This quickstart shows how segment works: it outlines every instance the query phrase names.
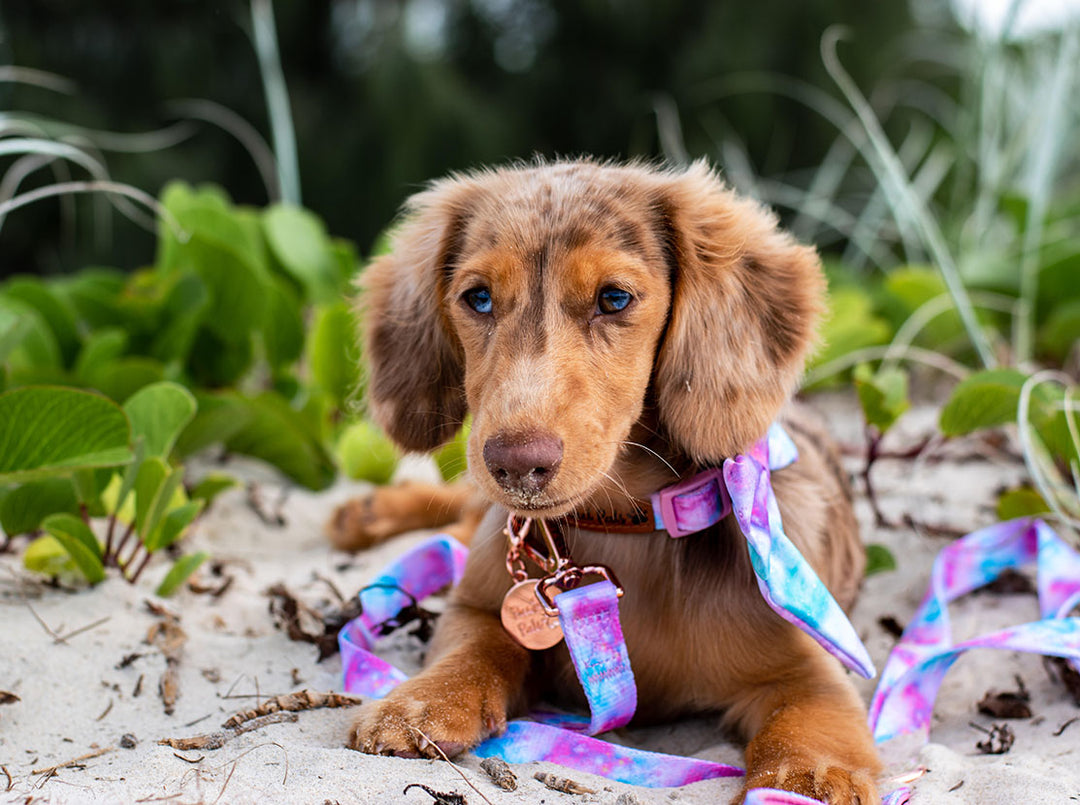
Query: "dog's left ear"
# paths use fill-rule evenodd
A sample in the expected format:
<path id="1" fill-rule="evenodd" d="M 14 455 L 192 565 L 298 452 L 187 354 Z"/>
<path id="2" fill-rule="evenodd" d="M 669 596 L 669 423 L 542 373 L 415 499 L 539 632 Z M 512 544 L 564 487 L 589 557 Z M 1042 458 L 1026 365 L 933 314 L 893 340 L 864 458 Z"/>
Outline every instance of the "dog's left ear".
<path id="1" fill-rule="evenodd" d="M 702 160 L 683 173 L 662 175 L 655 205 L 659 228 L 673 276 L 672 307 L 666 332 L 657 357 L 654 380 L 659 417 L 674 445 L 698 463 L 714 463 L 742 451 L 764 434 L 795 387 L 814 343 L 818 318 L 824 308 L 825 283 L 817 253 L 778 229 L 775 216 L 753 201 L 735 196 Z"/>

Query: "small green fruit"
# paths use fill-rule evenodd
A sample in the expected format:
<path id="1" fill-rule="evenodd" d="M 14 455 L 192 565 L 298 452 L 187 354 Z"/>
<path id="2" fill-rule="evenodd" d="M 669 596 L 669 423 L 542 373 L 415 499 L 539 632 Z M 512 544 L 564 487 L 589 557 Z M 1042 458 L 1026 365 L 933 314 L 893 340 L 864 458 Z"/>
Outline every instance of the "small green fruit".
<path id="1" fill-rule="evenodd" d="M 437 451 L 433 455 L 444 482 L 450 482 L 461 476 L 467 469 L 466 447 L 470 429 L 468 421 L 464 426 L 460 429 L 453 440 L 447 443 Z"/>
<path id="2" fill-rule="evenodd" d="M 349 478 L 368 481 L 377 484 L 384 484 L 390 481 L 397 466 L 399 455 L 397 449 L 381 430 L 372 423 L 364 421 L 348 426 L 339 440 L 336 453 L 338 462 L 342 470 Z"/>

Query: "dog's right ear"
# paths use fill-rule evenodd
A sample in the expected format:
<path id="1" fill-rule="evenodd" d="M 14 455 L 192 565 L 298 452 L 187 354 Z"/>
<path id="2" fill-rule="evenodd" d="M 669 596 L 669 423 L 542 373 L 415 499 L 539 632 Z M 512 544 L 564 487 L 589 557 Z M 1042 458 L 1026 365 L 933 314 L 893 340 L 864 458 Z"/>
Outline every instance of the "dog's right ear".
<path id="1" fill-rule="evenodd" d="M 367 399 L 371 416 L 396 443 L 410 451 L 430 451 L 451 439 L 461 426 L 466 413 L 462 350 L 444 315 L 444 290 L 458 259 L 466 226 L 478 189 L 469 180 L 451 179 L 439 182 L 408 200 L 405 219 L 395 234 L 391 253 L 377 259 L 361 276 L 360 316 L 365 330 L 365 353 L 368 371 Z"/>

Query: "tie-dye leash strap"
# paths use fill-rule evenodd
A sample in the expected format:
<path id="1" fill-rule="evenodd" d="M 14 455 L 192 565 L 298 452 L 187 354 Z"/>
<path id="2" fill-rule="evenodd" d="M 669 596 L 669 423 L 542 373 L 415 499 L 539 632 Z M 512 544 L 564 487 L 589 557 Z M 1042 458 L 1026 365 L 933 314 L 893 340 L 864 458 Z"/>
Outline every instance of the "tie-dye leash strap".
<path id="1" fill-rule="evenodd" d="M 995 648 L 1062 657 L 1080 665 L 1080 618 L 1068 616 L 1080 603 L 1080 554 L 1073 550 L 1041 519 L 1022 518 L 983 528 L 945 547 L 934 562 L 929 590 L 921 605 L 888 659 L 870 706 L 870 722 L 876 741 L 883 742 L 903 733 L 929 733 L 932 708 L 942 680 L 959 655 L 972 648 Z M 953 643 L 947 607 L 948 603 L 996 579 L 1003 570 L 1037 562 L 1037 590 L 1042 619 L 957 643 Z"/>
<path id="2" fill-rule="evenodd" d="M 774 423 L 767 434 L 746 453 L 726 460 L 721 471 L 709 470 L 653 495 L 653 505 L 657 526 L 676 538 L 702 530 L 732 511 L 747 542 L 751 561 L 762 597 L 776 613 L 805 632 L 848 667 L 868 679 L 877 674 L 873 662 L 851 623 L 824 584 L 784 532 L 780 513 L 771 482 L 771 471 L 790 465 L 799 457 L 794 443 L 781 426 Z"/>
<path id="3" fill-rule="evenodd" d="M 380 699 L 407 678 L 404 673 L 371 652 L 382 624 L 391 620 L 408 604 L 421 600 L 442 589 L 458 583 L 464 572 L 468 549 L 449 535 L 438 535 L 421 544 L 387 566 L 377 578 L 360 592 L 361 615 L 347 623 L 339 633 L 338 640 L 343 665 L 344 687 L 345 691 Z"/>

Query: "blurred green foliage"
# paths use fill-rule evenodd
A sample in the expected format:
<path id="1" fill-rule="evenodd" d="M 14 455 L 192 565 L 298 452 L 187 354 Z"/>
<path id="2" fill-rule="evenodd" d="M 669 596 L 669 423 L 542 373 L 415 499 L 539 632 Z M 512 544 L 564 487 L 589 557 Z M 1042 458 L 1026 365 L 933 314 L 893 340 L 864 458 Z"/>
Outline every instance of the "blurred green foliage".
<path id="1" fill-rule="evenodd" d="M 717 127 L 736 130 L 757 164 L 769 171 L 800 170 L 819 164 L 833 138 L 831 125 L 801 103 L 773 94 L 729 92 L 716 82 L 743 73 L 772 73 L 825 84 L 817 43 L 828 24 L 843 23 L 855 30 L 859 47 L 849 66 L 863 83 L 871 84 L 899 58 L 895 45 L 911 26 L 906 4 L 834 0 L 737 4 L 697 0 L 584 0 L 279 0 L 275 5 L 278 34 L 297 136 L 304 201 L 333 231 L 367 248 L 391 219 L 403 199 L 423 182 L 447 172 L 541 153 L 657 157 L 660 152 L 653 109 L 657 96 L 667 96 L 683 111 L 688 152 L 710 153 Z M 0 62 L 52 71 L 77 82 L 72 95 L 0 82 L 0 110 L 19 110 L 99 130 L 133 132 L 158 129 L 182 115 L 171 101 L 209 98 L 268 133 L 267 114 L 245 1 L 194 3 L 183 0 L 103 0 L 73 4 L 60 0 L 7 0 L 0 8 Z M 0 230 L 0 274 L 70 271 L 96 263 L 132 268 L 145 264 L 153 246 L 150 236 L 118 214 L 101 224 L 102 209 L 87 198 L 72 202 L 40 204 L 19 212 L 19 225 Z M 117 138 L 97 138 L 115 177 L 155 194 L 172 178 L 220 184 L 241 203 L 264 205 L 268 197 L 252 159 L 230 134 L 202 123 L 194 136 L 162 151 L 124 153 Z M 57 178 L 44 171 L 28 179 L 26 187 Z M 67 203 L 80 211 L 73 222 L 61 213 Z"/>

